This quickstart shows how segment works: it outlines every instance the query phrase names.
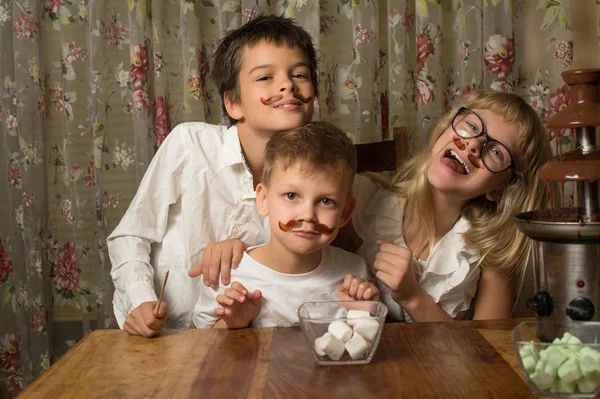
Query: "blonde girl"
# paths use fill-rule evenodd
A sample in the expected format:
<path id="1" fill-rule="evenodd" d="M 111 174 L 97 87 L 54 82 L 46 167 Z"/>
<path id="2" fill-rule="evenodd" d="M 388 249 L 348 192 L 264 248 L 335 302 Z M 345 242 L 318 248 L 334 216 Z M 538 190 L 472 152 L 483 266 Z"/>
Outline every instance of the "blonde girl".
<path id="1" fill-rule="evenodd" d="M 390 183 L 364 176 L 356 176 L 353 191 L 358 203 L 351 222 L 354 232 L 345 231 L 346 237 L 352 237 L 358 254 L 366 258 L 377 278 L 390 315 L 399 320 L 427 321 L 468 318 L 482 319 L 511 317 L 514 287 L 522 274 L 532 252 L 532 242 L 515 227 L 515 215 L 522 212 L 546 207 L 545 185 L 537 179 L 539 169 L 551 156 L 550 147 L 541 122 L 535 111 L 519 96 L 509 93 L 478 91 L 464 99 L 437 122 L 426 148 L 402 165 Z"/>

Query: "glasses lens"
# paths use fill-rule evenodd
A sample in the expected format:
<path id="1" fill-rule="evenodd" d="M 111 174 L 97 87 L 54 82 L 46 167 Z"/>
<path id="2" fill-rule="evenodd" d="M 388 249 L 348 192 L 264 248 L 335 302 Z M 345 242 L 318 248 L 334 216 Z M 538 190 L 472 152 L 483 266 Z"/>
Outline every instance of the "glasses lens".
<path id="1" fill-rule="evenodd" d="M 480 121 L 479 117 L 469 110 L 463 110 L 456 116 L 453 122 L 453 128 L 456 133 L 460 136 L 464 138 L 469 138 L 477 136 L 482 133 L 483 127 L 481 120 Z"/>
<path id="2" fill-rule="evenodd" d="M 485 145 L 482 150 L 482 161 L 489 170 L 493 172 L 500 172 L 506 169 L 510 166 L 511 162 L 511 156 L 509 152 L 505 146 L 499 142 L 490 140 Z"/>

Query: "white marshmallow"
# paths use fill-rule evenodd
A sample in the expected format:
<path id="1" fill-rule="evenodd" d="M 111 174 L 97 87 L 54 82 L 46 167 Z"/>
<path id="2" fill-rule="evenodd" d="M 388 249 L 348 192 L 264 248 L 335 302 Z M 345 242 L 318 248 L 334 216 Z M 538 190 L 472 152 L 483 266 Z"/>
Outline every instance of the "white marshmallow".
<path id="1" fill-rule="evenodd" d="M 345 350 L 343 343 L 330 333 L 325 333 L 322 337 L 315 340 L 315 347 L 328 356 L 333 360 L 339 360 L 342 356 Z"/>
<path id="2" fill-rule="evenodd" d="M 361 335 L 366 339 L 372 342 L 375 338 L 379 329 L 379 322 L 374 319 L 367 319 L 359 321 L 354 327 L 354 333 L 357 333 Z"/>
<path id="3" fill-rule="evenodd" d="M 320 356 L 326 356 L 326 353 L 321 349 L 322 345 L 321 341 L 323 340 L 324 336 L 316 339 L 315 340 L 314 344 L 315 352 Z M 324 335 L 328 334 L 330 333 L 327 333 Z"/>
<path id="4" fill-rule="evenodd" d="M 358 321 L 351 319 L 359 318 L 363 318 L 370 317 L 370 313 L 367 311 L 359 310 L 355 310 L 353 309 L 348 311 L 347 318 L 348 319 L 347 324 L 351 326 L 354 326 Z"/>
<path id="5" fill-rule="evenodd" d="M 348 341 L 352 336 L 353 332 L 351 327 L 343 321 L 339 320 L 332 323 L 328 326 L 328 332 L 332 334 L 336 338 L 344 343 Z"/>
<path id="6" fill-rule="evenodd" d="M 368 353 L 370 348 L 370 345 L 361 334 L 355 333 L 350 340 L 345 343 L 345 347 L 348 352 L 353 359 L 358 359 L 362 357 Z"/>

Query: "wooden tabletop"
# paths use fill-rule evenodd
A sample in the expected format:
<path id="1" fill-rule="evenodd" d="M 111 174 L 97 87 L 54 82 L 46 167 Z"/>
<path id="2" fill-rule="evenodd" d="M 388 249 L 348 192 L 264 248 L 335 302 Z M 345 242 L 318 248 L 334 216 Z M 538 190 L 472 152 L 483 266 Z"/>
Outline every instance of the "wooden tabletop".
<path id="1" fill-rule="evenodd" d="M 224 397 L 277 398 L 282 397 L 377 398 L 534 398 L 519 371 L 509 331 L 521 320 L 386 324 L 376 353 L 370 365 L 320 366 L 316 364 L 299 327 L 231 330 L 166 330 L 153 339 L 129 336 L 121 330 L 97 330 L 88 335 L 22 393 L 21 398 L 56 397 L 100 397 L 104 398 L 195 397 L 218 398 Z"/>

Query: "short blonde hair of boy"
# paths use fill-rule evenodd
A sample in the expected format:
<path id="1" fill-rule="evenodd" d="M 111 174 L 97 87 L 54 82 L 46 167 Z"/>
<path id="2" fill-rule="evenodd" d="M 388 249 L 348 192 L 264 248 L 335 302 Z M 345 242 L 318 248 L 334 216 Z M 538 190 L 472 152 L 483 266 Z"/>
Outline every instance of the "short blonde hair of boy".
<path id="1" fill-rule="evenodd" d="M 522 276 L 532 254 L 533 242 L 516 228 L 515 217 L 518 213 L 539 209 L 546 209 L 548 200 L 544 183 L 538 179 L 538 173 L 542 165 L 552 158 L 550 146 L 543 124 L 534 109 L 521 97 L 512 93 L 484 91 L 478 91 L 462 99 L 436 125 L 424 150 L 401 166 L 392 183 L 392 190 L 404 197 L 417 202 L 424 233 L 421 250 L 429 246 L 432 250 L 434 241 L 431 198 L 431 189 L 427 177 L 427 171 L 433 146 L 443 132 L 451 126 L 451 122 L 461 106 L 474 110 L 488 110 L 502 117 L 505 122 L 516 125 L 518 130 L 514 177 L 497 202 L 490 201 L 484 196 L 473 199 L 463 207 L 462 216 L 470 222 L 470 229 L 463 234 L 465 245 L 476 250 L 480 255 L 480 263 L 484 269 L 502 271 L 513 278 L 515 274 Z"/>
<path id="2" fill-rule="evenodd" d="M 324 172 L 342 176 L 348 179 L 348 197 L 351 192 L 353 179 L 357 166 L 357 159 L 356 150 L 353 143 L 345 133 L 333 124 L 320 121 L 306 123 L 306 125 L 273 135 L 265 148 L 265 160 L 263 172 L 263 183 L 267 186 L 276 165 L 282 166 L 285 171 L 292 166 L 301 164 L 307 174 L 320 173 Z"/>

